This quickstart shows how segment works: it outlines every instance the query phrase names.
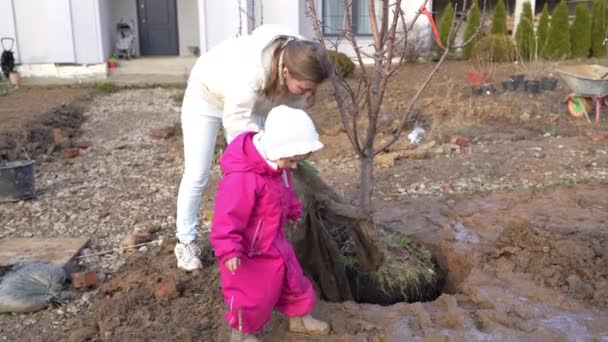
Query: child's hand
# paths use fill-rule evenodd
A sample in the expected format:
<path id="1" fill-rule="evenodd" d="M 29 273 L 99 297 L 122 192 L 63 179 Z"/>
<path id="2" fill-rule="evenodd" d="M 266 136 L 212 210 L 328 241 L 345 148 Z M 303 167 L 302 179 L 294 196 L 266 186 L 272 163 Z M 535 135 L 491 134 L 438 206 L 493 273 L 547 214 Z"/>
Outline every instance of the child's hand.
<path id="1" fill-rule="evenodd" d="M 233 257 L 225 262 L 225 266 L 233 275 L 240 264 L 240 258 L 238 257 Z"/>

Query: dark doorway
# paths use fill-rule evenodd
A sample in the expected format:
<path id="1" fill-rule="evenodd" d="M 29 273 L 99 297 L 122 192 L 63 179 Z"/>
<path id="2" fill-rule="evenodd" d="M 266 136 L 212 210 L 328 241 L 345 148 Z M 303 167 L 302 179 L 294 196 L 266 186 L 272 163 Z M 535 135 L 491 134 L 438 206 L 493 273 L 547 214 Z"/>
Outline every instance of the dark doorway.
<path id="1" fill-rule="evenodd" d="M 178 38 L 177 17 L 176 0 L 137 0 L 138 18 L 140 49 L 142 56 L 175 55 L 179 55 Z"/>

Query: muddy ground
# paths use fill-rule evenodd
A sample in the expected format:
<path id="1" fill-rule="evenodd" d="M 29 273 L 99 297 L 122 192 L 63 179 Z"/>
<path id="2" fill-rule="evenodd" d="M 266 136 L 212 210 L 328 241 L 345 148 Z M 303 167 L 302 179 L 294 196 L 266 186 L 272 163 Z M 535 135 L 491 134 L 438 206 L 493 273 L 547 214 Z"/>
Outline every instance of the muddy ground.
<path id="1" fill-rule="evenodd" d="M 560 83 L 557 91 L 536 96 L 514 93 L 485 98 L 471 97 L 466 86 L 467 64 L 450 62 L 421 101 L 419 122 L 428 132 L 422 144 L 435 143 L 424 159 L 409 159 L 402 152 L 415 148 L 404 141 L 393 148 L 392 163 L 377 165 L 376 220 L 417 239 L 430 248 L 447 278 L 443 296 L 429 303 L 401 303 L 386 307 L 368 304 L 319 302 L 314 314 L 332 323 L 332 336 L 314 339 L 285 333 L 285 319 L 277 315 L 266 329 L 264 341 L 536 340 L 541 341 L 608 340 L 608 141 L 599 134 L 607 132 L 605 121 L 597 127 L 567 116 L 561 100 L 568 90 Z M 168 126 L 179 119 L 178 109 L 172 99 L 179 91 L 159 88 L 123 91 L 94 98 L 83 113 L 81 136 L 93 144 L 76 159 L 65 160 L 57 150 L 40 161 L 37 170 L 38 199 L 0 206 L 1 237 L 32 236 L 92 236 L 92 242 L 85 254 L 113 250 L 128 231 L 154 229 L 154 240 L 162 239 L 162 246 L 152 246 L 130 253 L 113 253 L 81 259 L 80 266 L 100 273 L 100 286 L 89 291 L 72 291 L 68 304 L 27 315 L 0 316 L 0 337 L 4 340 L 147 340 L 222 340 L 225 329 L 220 318 L 224 306 L 219 295 L 217 273 L 211 255 L 205 254 L 206 269 L 188 276 L 176 269 L 172 255 L 175 201 L 182 165 L 178 141 L 154 139 L 148 136 L 149 129 Z M 322 92 L 312 112 L 327 147 L 312 159 L 325 180 L 349 198 L 355 198 L 357 169 L 348 141 L 338 128 L 334 104 Z M 393 80 L 385 112 L 394 114 L 382 123 L 386 133 L 429 66 L 409 65 Z M 212 196 L 220 173 L 215 166 L 203 203 L 212 209 Z M 457 134 L 469 142 L 462 150 L 444 146 Z M 496 71 L 497 80 L 515 71 L 512 65 L 503 65 Z M 198 244 L 208 253 L 203 237 Z"/>

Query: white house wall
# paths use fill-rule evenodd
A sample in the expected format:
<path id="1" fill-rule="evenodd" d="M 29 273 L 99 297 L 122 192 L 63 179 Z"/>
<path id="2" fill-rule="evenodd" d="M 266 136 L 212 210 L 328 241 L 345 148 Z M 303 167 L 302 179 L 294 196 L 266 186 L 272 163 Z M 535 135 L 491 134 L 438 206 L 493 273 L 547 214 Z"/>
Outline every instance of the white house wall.
<path id="1" fill-rule="evenodd" d="M 314 30 L 312 24 L 311 26 L 310 18 L 307 17 L 306 12 L 307 11 L 306 4 L 306 0 L 298 0 L 299 4 L 299 8 L 298 12 L 300 17 L 299 20 L 299 31 L 302 36 L 309 38 L 314 38 L 315 36 Z M 317 8 L 321 8 L 321 4 L 320 1 L 317 1 Z"/>
<path id="2" fill-rule="evenodd" d="M 427 51 L 431 45 L 431 30 L 429 20 L 424 16 L 419 16 L 415 24 L 414 29 L 409 35 L 409 45 L 421 51 Z M 305 0 L 297 0 L 303 2 L 299 4 L 300 8 L 300 22 L 299 20 L 300 33 L 306 37 L 313 38 L 315 34 L 310 19 L 306 16 L 304 4 Z M 424 0 L 402 0 L 402 8 L 405 14 L 406 22 L 409 23 L 415 16 L 420 7 L 424 2 Z M 357 40 L 359 47 L 364 51 L 368 53 L 372 53 L 374 49 L 369 46 L 373 43 L 371 36 L 359 36 Z M 350 43 L 343 40 L 339 41 L 338 50 L 352 57 L 356 55 Z M 322 0 L 316 0 L 315 5 L 319 16 L 322 17 L 323 4 Z M 337 39 L 330 37 L 325 37 L 329 47 L 336 43 Z M 427 10 L 432 11 L 432 0 L 427 5 Z M 392 19 L 392 12 L 389 11 L 389 23 Z"/>
<path id="3" fill-rule="evenodd" d="M 16 37 L 16 58 L 18 63 L 23 64 L 57 63 L 62 64 L 87 64 L 102 63 L 104 59 L 101 50 L 97 2 L 107 0 L 0 0 L 0 12 L 2 16 L 0 23 L 0 37 Z"/>
<path id="4" fill-rule="evenodd" d="M 239 33 L 239 4 L 238 0 L 224 0 L 220 1 L 216 0 L 199 0 L 199 6 L 203 5 L 203 10 L 198 12 L 204 14 L 204 26 L 201 30 L 201 36 L 205 39 L 201 39 L 202 45 L 206 45 L 206 49 L 208 50 L 217 45 L 226 39 L 236 37 Z M 241 15 L 242 23 L 242 33 L 247 33 L 247 15 Z M 246 7 L 246 0 L 242 0 L 242 6 Z"/>
<path id="5" fill-rule="evenodd" d="M 74 38 L 75 59 L 75 63 L 80 64 L 94 64 L 103 63 L 105 59 L 101 50 L 103 45 L 103 41 L 100 29 L 100 21 L 98 17 L 100 10 L 98 0 L 71 0 L 72 26 Z"/>
<path id="6" fill-rule="evenodd" d="M 110 21 L 111 15 L 111 9 L 110 0 L 98 0 L 99 24 L 101 40 L 101 57 L 104 62 L 108 60 L 112 53 L 113 47 L 113 41 L 114 37 L 112 34 L 112 26 Z"/>
<path id="7" fill-rule="evenodd" d="M 199 32 L 198 9 L 197 0 L 177 0 L 178 31 L 180 54 L 182 56 L 191 56 L 192 54 L 189 48 L 193 46 L 199 47 Z"/>
<path id="8" fill-rule="evenodd" d="M 7 37 L 15 39 L 14 50 L 14 56 L 17 62 L 19 62 L 19 56 L 17 42 L 16 28 L 14 18 L 14 13 L 13 0 L 0 0 L 0 13 L 2 13 L 2 18 L 0 21 L 0 37 Z M 8 43 L 6 42 L 7 46 L 5 47 L 9 48 Z"/>
<path id="9" fill-rule="evenodd" d="M 301 16 L 300 11 L 300 0 L 292 0 L 288 1 L 282 0 L 258 0 L 255 2 L 263 2 L 263 12 L 264 24 L 276 24 L 290 29 L 295 32 L 302 33 L 300 29 L 300 21 L 307 18 Z"/>
<path id="10" fill-rule="evenodd" d="M 19 0 L 13 2 L 19 43 L 20 63 L 75 63 L 75 51 L 73 37 L 70 4 L 70 0 Z"/>

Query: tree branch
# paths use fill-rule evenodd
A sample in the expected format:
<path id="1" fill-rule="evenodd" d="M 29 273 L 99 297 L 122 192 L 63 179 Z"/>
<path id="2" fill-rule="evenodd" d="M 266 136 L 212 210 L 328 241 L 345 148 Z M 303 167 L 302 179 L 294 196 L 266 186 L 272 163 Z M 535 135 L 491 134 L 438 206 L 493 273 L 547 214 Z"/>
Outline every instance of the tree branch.
<path id="1" fill-rule="evenodd" d="M 381 26 L 382 24 L 380 36 L 381 38 L 381 47 L 385 44 L 387 37 L 386 38 L 387 33 L 387 31 L 386 33 L 387 27 L 386 23 L 388 20 L 388 14 L 389 0 L 383 0 L 382 5 L 382 9 Z"/>
<path id="2" fill-rule="evenodd" d="M 375 5 L 374 0 L 369 0 L 367 1 L 368 5 L 368 11 L 370 19 L 370 25 L 375 46 L 379 47 L 383 46 L 383 40 L 378 30 L 377 17 L 376 19 Z M 383 0 L 383 2 L 387 2 L 389 0 Z"/>
<path id="3" fill-rule="evenodd" d="M 436 64 L 431 72 L 423 84 L 418 90 L 415 95 L 410 102 L 407 109 L 400 122 L 398 129 L 391 139 L 381 146 L 374 151 L 374 156 L 384 151 L 394 144 L 400 137 L 405 126 L 408 118 L 415 104 L 420 96 L 426 88 L 445 60 L 446 60 L 450 50 L 449 49 L 445 49 L 440 59 Z"/>
<path id="4" fill-rule="evenodd" d="M 394 51 L 397 28 L 397 25 L 399 21 L 399 16 L 398 14 L 401 9 L 401 0 L 396 0 L 395 4 L 396 8 L 394 11 L 393 18 L 390 29 L 388 35 L 387 44 L 388 44 L 386 57 L 385 70 L 386 75 L 388 76 L 392 62 Z"/>
<path id="5" fill-rule="evenodd" d="M 350 14 L 350 0 L 343 0 L 344 8 L 344 19 L 347 26 L 343 33 L 345 37 L 350 43 L 355 52 L 359 65 L 362 75 L 362 79 L 365 87 L 367 88 L 368 84 L 368 76 L 367 69 L 364 63 L 361 55 L 365 54 L 358 45 L 355 37 L 352 30 L 352 20 Z M 311 1 L 315 0 L 308 0 Z"/>
<path id="6" fill-rule="evenodd" d="M 353 98 L 352 90 L 346 82 L 334 71 L 333 77 L 331 77 L 334 90 L 332 94 L 338 106 L 341 120 L 346 133 L 353 147 L 359 155 L 361 149 L 358 140 L 352 127 L 348 124 L 349 120 L 348 114 L 353 112 L 348 104 L 348 97 Z M 323 48 L 327 51 L 320 20 L 318 19 L 315 2 L 314 0 L 307 0 L 306 3 L 307 16 L 311 19 L 316 36 Z M 335 47 L 337 50 L 337 43 Z"/>

